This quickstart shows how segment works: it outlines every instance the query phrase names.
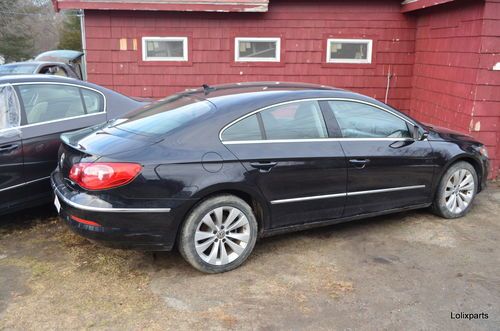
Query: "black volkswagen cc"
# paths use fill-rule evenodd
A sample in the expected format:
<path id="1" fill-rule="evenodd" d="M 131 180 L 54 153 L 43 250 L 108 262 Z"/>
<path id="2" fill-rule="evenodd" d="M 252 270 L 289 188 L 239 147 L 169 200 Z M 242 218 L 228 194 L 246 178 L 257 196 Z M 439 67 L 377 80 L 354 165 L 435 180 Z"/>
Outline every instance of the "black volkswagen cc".
<path id="1" fill-rule="evenodd" d="M 202 88 L 174 95 L 156 104 L 145 107 L 107 124 L 62 135 L 58 169 L 52 174 L 55 202 L 62 218 L 78 234 L 110 246 L 151 250 L 170 250 L 176 245 L 185 259 L 194 267 L 204 272 L 212 273 L 228 271 L 242 264 L 252 251 L 258 237 L 411 209 L 429 207 L 444 218 L 457 218 L 468 212 L 475 196 L 484 186 L 488 171 L 488 159 L 484 146 L 469 136 L 424 125 L 376 100 L 359 94 L 323 86 L 286 83 L 246 83 Z"/>

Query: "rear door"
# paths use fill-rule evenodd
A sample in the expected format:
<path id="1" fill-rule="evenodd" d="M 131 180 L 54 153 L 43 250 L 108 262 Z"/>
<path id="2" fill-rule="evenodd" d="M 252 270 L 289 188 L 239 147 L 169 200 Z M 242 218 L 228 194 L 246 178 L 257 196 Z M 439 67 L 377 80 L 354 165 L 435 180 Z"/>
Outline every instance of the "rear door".
<path id="1" fill-rule="evenodd" d="M 348 169 L 347 176 L 347 202 L 344 216 L 350 216 L 399 208 L 427 203 L 431 201 L 431 187 L 434 169 L 434 158 L 429 141 L 413 139 L 413 130 L 414 124 L 394 112 L 379 106 L 356 100 L 330 100 L 328 104 L 341 134 L 340 141 L 346 156 Z"/>
<path id="2" fill-rule="evenodd" d="M 11 206 L 23 198 L 22 187 L 24 183 L 23 172 L 23 161 L 21 133 L 19 129 L 21 118 L 19 102 L 14 89 L 11 85 L 0 85 L 0 211 Z"/>
<path id="3" fill-rule="evenodd" d="M 345 203 L 346 175 L 345 159 L 339 142 L 330 140 L 319 103 L 313 99 L 283 103 L 260 110 L 228 126 L 221 134 L 221 139 L 228 149 L 241 161 L 248 171 L 248 180 L 258 186 L 270 204 L 273 228 L 288 226 L 341 217 Z"/>
<path id="4" fill-rule="evenodd" d="M 45 195 L 49 193 L 49 175 L 57 166 L 57 154 L 60 144 L 60 134 L 100 123 L 106 121 L 105 104 L 104 96 L 100 92 L 70 84 L 38 83 L 36 84 L 20 84 L 16 86 L 20 98 L 23 111 L 23 124 L 21 128 L 23 136 L 25 177 L 27 182 L 32 182 L 31 187 L 33 194 Z"/>

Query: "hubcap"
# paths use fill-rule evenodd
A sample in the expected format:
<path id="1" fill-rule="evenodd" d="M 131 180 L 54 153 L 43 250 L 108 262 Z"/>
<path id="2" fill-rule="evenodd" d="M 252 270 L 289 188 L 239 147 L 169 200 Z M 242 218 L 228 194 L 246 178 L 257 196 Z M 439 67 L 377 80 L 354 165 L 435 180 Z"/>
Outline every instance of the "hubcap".
<path id="1" fill-rule="evenodd" d="M 249 222 L 244 213 L 235 207 L 227 206 L 223 206 L 214 209 L 206 214 L 199 223 L 194 238 L 196 250 L 198 254 L 205 262 L 215 265 L 224 265 L 230 263 L 239 257 L 245 250 L 250 239 L 250 229 Z"/>
<path id="2" fill-rule="evenodd" d="M 473 197 L 474 191 L 474 180 L 473 176 L 469 170 L 464 169 L 460 169 L 455 172 L 449 179 L 446 186 L 445 195 L 446 206 L 450 212 L 455 214 L 459 214 L 467 208 L 471 201 Z"/>

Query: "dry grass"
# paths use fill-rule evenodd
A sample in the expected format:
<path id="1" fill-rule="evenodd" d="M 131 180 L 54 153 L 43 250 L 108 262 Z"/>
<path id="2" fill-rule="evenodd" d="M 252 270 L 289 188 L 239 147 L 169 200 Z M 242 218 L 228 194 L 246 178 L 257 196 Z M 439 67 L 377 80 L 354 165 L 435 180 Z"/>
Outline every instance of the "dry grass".
<path id="1" fill-rule="evenodd" d="M 353 284 L 336 280 L 336 272 L 331 265 L 317 264 L 307 256 L 293 255 L 291 259 L 283 260 L 272 254 L 263 254 L 259 262 L 252 262 L 230 273 L 208 276 L 200 274 L 182 263 L 172 268 L 172 261 L 179 262 L 179 258 L 165 255 L 166 261 L 155 261 L 149 253 L 111 249 L 99 246 L 73 233 L 54 217 L 44 220 L 35 219 L 32 223 L 3 228 L 0 238 L 0 267 L 20 271 L 26 275 L 28 291 L 12 297 L 5 311 L 0 312 L 0 328 L 24 330 L 33 329 L 120 329 L 135 330 L 194 329 L 237 329 L 252 322 L 254 317 L 249 312 L 266 314 L 264 307 L 255 307 L 253 302 L 273 302 L 273 306 L 287 307 L 290 313 L 307 316 L 313 312 L 318 297 L 334 300 L 340 296 L 353 290 Z M 152 290 L 152 278 L 163 278 L 165 286 L 158 290 Z M 167 297 L 176 299 L 187 307 L 183 309 L 168 304 Z M 220 291 L 231 291 L 232 296 L 219 296 Z M 241 301 L 241 298 L 250 298 L 249 302 Z M 282 277 L 293 273 L 293 278 Z M 248 312 L 242 316 L 241 309 Z"/>

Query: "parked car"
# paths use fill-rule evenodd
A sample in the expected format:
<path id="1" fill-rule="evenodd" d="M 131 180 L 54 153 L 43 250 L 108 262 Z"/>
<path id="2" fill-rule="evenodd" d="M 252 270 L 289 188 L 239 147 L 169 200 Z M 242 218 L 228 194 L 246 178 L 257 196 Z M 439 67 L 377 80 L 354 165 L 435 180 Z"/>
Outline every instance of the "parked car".
<path id="1" fill-rule="evenodd" d="M 210 273 L 228 271 L 242 264 L 250 254 L 258 237 L 401 211 L 432 206 L 436 213 L 446 218 L 460 217 L 468 212 L 476 194 L 484 187 L 488 171 L 488 158 L 484 146 L 473 138 L 459 133 L 427 126 L 377 100 L 351 92 L 322 86 L 286 83 L 244 83 L 211 87 L 180 93 L 107 124 L 63 135 L 58 168 L 52 175 L 52 184 L 56 195 L 55 204 L 62 218 L 76 233 L 109 246 L 153 250 L 171 250 L 176 243 L 182 255 L 194 268 Z"/>
<path id="2" fill-rule="evenodd" d="M 44 203 L 52 199 L 52 192 L 49 177 L 57 164 L 57 153 L 60 143 L 59 135 L 64 132 L 83 128 L 112 119 L 145 104 L 105 88 L 78 80 L 60 77 L 42 75 L 0 76 L 0 214 L 11 212 L 22 208 Z"/>
<path id="3" fill-rule="evenodd" d="M 30 74 L 42 74 L 53 75 L 78 79 L 82 79 L 81 60 L 83 53 L 78 51 L 64 50 L 59 50 L 55 51 L 48 51 L 37 56 L 33 61 L 17 62 L 8 64 L 0 65 L 0 76 L 5 75 Z"/>

